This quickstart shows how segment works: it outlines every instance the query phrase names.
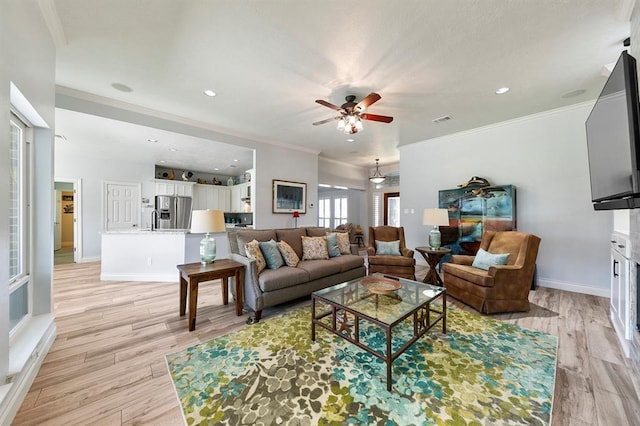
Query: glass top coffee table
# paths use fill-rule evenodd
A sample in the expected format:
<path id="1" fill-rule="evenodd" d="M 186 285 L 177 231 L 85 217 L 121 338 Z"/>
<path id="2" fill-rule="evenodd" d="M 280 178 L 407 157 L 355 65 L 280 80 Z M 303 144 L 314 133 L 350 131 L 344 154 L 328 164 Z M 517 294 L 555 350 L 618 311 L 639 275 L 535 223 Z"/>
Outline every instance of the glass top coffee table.
<path id="1" fill-rule="evenodd" d="M 311 337 L 314 342 L 316 338 L 316 325 L 324 328 L 386 362 L 387 372 L 387 390 L 392 390 L 392 362 L 416 341 L 441 320 L 442 332 L 446 334 L 446 292 L 444 288 L 411 280 L 379 274 L 374 274 L 320 290 L 312 293 L 312 318 Z M 383 330 L 386 338 L 386 349 L 383 353 L 372 348 L 363 337 L 360 328 L 368 323 L 375 324 Z M 411 337 L 394 350 L 392 343 L 393 329 L 407 319 L 412 322 L 413 330 Z M 441 299 L 441 305 L 435 307 L 431 304 L 437 299 Z"/>

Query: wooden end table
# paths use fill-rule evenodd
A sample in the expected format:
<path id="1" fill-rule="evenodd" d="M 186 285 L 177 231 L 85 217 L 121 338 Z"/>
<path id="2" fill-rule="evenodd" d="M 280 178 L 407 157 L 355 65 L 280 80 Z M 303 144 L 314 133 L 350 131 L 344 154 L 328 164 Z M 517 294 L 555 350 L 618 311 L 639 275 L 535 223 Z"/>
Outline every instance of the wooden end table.
<path id="1" fill-rule="evenodd" d="M 438 264 L 444 255 L 451 253 L 451 249 L 447 248 L 443 248 L 433 249 L 429 247 L 416 247 L 415 250 L 419 252 L 427 262 L 430 267 L 423 281 L 424 283 L 428 283 L 439 286 L 443 287 L 444 285 L 442 280 L 437 271 Z"/>
<path id="2" fill-rule="evenodd" d="M 206 264 L 196 263 L 177 265 L 179 271 L 180 291 L 180 316 L 185 316 L 187 296 L 187 284 L 189 288 L 189 315 L 188 319 L 189 331 L 195 330 L 197 305 L 198 287 L 200 282 L 210 281 L 218 279 L 222 280 L 223 305 L 228 305 L 228 277 L 234 277 L 235 285 L 235 298 L 236 312 L 237 316 L 242 316 L 243 300 L 243 285 L 244 265 L 238 262 L 228 259 L 217 259 L 212 263 Z"/>

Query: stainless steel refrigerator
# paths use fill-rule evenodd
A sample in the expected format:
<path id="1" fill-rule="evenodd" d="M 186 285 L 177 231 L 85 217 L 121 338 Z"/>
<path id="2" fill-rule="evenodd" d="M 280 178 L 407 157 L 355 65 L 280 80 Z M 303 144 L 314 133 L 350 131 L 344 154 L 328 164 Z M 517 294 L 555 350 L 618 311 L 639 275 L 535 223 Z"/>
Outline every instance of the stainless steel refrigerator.
<path id="1" fill-rule="evenodd" d="M 178 196 L 159 195 L 155 197 L 155 208 L 157 213 L 155 215 L 155 229 L 190 229 L 192 205 L 192 197 Z"/>

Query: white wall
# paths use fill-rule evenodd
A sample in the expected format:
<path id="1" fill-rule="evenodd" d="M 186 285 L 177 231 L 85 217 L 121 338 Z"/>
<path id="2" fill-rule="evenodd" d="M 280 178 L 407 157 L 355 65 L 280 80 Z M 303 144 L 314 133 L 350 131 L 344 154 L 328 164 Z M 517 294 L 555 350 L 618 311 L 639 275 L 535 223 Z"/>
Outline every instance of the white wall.
<path id="1" fill-rule="evenodd" d="M 293 227 L 293 218 L 291 214 L 272 214 L 272 179 L 298 182 L 307 184 L 307 214 L 302 214 L 298 220 L 298 226 L 316 226 L 318 217 L 317 210 L 318 166 L 318 158 L 315 154 L 269 145 L 256 146 L 255 185 L 255 197 L 251 196 L 254 209 L 254 228 L 260 229 Z"/>
<path id="2" fill-rule="evenodd" d="M 90 145 L 74 144 L 72 149 L 70 144 L 60 141 L 56 141 L 55 174 L 58 177 L 82 179 L 82 205 L 75 208 L 80 208 L 82 228 L 82 262 L 99 260 L 101 255 L 102 205 L 102 181 L 109 181 L 142 183 L 142 197 L 146 197 L 153 202 L 155 187 L 152 180 L 155 175 L 155 164 L 153 159 L 132 158 L 124 152 L 121 160 L 114 162 L 105 162 L 103 158 L 91 151 Z M 142 216 L 141 227 L 147 229 L 150 225 L 150 210 L 141 208 Z M 81 146 L 87 146 L 86 150 Z"/>
<path id="3" fill-rule="evenodd" d="M 612 212 L 594 211 L 591 204 L 585 130 L 584 123 L 594 103 L 585 103 L 573 107 L 551 111 L 469 131 L 401 147 L 400 173 L 401 177 L 402 222 L 406 229 L 407 244 L 411 247 L 424 244 L 428 230 L 421 223 L 422 209 L 437 207 L 439 189 L 454 188 L 473 176 L 482 176 L 495 185 L 512 184 L 517 187 L 517 212 L 518 230 L 538 235 L 542 239 L 537 262 L 539 285 L 605 296 L 609 294 L 609 238 L 612 225 Z M 415 214 L 403 214 L 406 208 L 415 209 Z"/>
<path id="4" fill-rule="evenodd" d="M 33 319 L 22 334 L 13 342 L 10 361 L 8 306 L 9 295 L 8 288 L 8 208 L 0 209 L 0 303 L 0 424 L 7 424 L 19 406 L 46 353 L 55 333 L 52 316 L 51 281 L 53 254 L 53 129 L 44 128 L 35 130 L 33 146 L 34 158 L 33 228 L 34 254 L 31 264 L 33 291 Z M 0 153 L 0 175 L 8 176 L 9 118 L 10 86 L 12 82 L 30 104 L 31 112 L 20 110 L 31 119 L 37 118 L 45 126 L 54 127 L 54 96 L 55 50 L 35 0 L 1 0 L 0 5 Z M 8 179 L 2 178 L 0 182 L 0 199 L 8 200 Z M 16 354 L 16 340 L 28 341 L 24 347 L 30 349 Z M 6 374 L 11 369 L 15 374 L 12 385 L 5 385 Z M 43 327 L 32 328 L 33 323 L 37 323 Z M 19 358 L 25 362 L 15 362 Z"/>

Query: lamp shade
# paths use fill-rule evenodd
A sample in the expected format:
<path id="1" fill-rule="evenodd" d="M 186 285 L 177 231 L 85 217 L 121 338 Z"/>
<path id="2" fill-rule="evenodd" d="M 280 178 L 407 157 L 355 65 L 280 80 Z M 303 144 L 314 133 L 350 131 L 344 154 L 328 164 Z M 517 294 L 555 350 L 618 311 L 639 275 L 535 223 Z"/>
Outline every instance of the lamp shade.
<path id="1" fill-rule="evenodd" d="M 225 232 L 226 230 L 224 216 L 224 212 L 220 210 L 195 210 L 192 212 L 191 229 L 191 233 L 208 233 Z"/>
<path id="2" fill-rule="evenodd" d="M 424 209 L 423 216 L 423 225 L 440 226 L 449 226 L 449 218 L 447 209 L 437 209 Z"/>

